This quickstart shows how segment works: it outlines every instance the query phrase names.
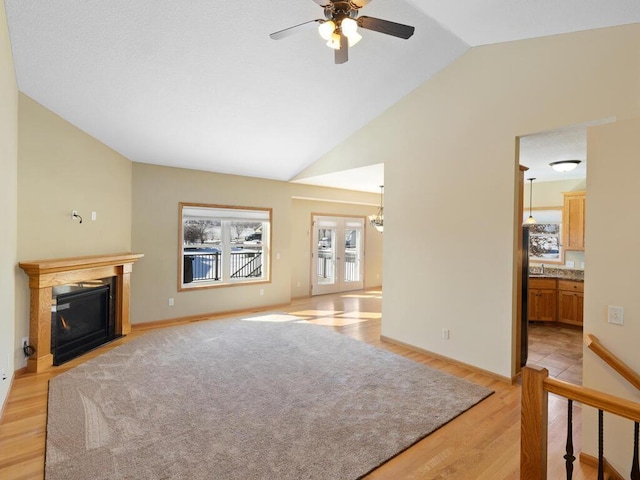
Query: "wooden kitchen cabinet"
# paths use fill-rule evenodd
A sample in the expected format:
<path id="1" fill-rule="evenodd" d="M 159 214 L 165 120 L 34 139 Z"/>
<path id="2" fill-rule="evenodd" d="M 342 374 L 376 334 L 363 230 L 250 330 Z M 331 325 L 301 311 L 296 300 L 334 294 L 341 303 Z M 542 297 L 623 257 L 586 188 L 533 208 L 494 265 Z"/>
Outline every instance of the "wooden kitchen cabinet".
<path id="1" fill-rule="evenodd" d="M 566 250 L 573 250 L 584 251 L 585 247 L 585 213 L 586 195 L 584 191 L 578 191 L 574 192 L 567 192 L 563 193 L 564 198 L 562 219 L 563 239 L 563 248 Z"/>
<path id="2" fill-rule="evenodd" d="M 579 282 L 567 280 L 558 280 L 558 321 L 562 323 L 583 326 L 584 286 L 583 282 Z"/>
<path id="3" fill-rule="evenodd" d="M 553 278 L 541 278 L 529 277 L 528 303 L 529 321 L 556 321 L 557 292 L 557 281 Z"/>

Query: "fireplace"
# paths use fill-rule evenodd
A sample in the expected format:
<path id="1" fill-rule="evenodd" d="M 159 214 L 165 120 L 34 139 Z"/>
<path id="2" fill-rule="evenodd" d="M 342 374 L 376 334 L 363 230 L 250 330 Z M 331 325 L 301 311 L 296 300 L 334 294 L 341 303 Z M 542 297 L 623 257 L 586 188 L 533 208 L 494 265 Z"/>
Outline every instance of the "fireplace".
<path id="1" fill-rule="evenodd" d="M 57 290 L 60 294 L 71 293 L 72 289 L 81 290 L 100 279 L 111 278 L 109 288 L 110 296 L 115 298 L 109 304 L 110 310 L 109 317 L 115 325 L 114 335 L 123 336 L 130 332 L 129 304 L 130 300 L 130 280 L 133 264 L 144 255 L 142 253 L 123 253 L 27 261 L 20 262 L 19 265 L 29 277 L 30 301 L 30 317 L 29 344 L 34 351 L 27 361 L 27 371 L 35 373 L 43 372 L 53 365 L 52 334 L 57 335 L 58 331 L 53 332 L 52 321 L 57 321 L 59 312 L 69 325 L 62 311 L 56 311 L 55 319 L 51 312 L 53 293 L 53 289 L 62 286 L 72 287 L 66 292 Z M 104 307 L 93 307 L 98 310 Z"/>
<path id="2" fill-rule="evenodd" d="M 58 286 L 52 288 L 51 327 L 51 351 L 53 355 L 53 365 L 59 365 L 110 341 L 120 336 L 115 334 L 115 301 L 114 277 Z"/>

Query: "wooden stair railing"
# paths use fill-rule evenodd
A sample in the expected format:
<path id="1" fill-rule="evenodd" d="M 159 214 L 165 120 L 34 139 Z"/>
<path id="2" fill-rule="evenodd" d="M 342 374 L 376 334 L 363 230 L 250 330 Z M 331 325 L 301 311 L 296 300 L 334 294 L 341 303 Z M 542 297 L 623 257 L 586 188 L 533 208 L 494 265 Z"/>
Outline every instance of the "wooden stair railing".
<path id="1" fill-rule="evenodd" d="M 637 389 L 640 390 L 640 375 L 634 371 L 599 342 L 599 340 L 593 334 L 587 334 L 584 338 L 584 344 L 631 384 Z"/>
<path id="2" fill-rule="evenodd" d="M 587 334 L 584 338 L 584 342 L 587 347 L 638 390 L 640 390 L 640 376 L 615 355 L 600 343 L 598 338 L 591 334 Z M 640 426 L 637 421 L 634 426 L 634 447 L 631 476 L 631 480 L 640 480 L 640 473 L 639 434 Z M 602 411 L 599 411 L 599 432 L 601 432 L 602 426 Z"/>
<path id="3" fill-rule="evenodd" d="M 605 411 L 633 421 L 637 425 L 640 421 L 640 403 L 635 402 L 549 377 L 548 370 L 534 366 L 523 367 L 522 374 L 521 427 L 521 445 L 520 476 L 521 480 L 547 480 L 547 439 L 548 417 L 548 394 L 552 393 L 583 404 L 596 408 L 600 411 Z M 569 479 L 573 460 L 572 442 L 569 434 L 567 442 L 567 474 Z M 634 458 L 637 454 L 637 442 L 634 444 Z M 603 469 L 601 457 L 599 469 Z"/>

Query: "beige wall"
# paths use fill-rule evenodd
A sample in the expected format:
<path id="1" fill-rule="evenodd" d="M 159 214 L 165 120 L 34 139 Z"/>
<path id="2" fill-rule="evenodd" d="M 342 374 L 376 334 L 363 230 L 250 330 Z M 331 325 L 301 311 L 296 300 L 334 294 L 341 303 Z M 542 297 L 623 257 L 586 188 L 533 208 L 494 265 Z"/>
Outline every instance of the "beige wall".
<path id="1" fill-rule="evenodd" d="M 15 339 L 15 291 L 17 255 L 17 170 L 18 148 L 18 94 L 6 21 L 4 2 L 0 2 L 0 223 L 2 230 L 0 237 L 0 303 L 2 310 L 0 317 L 0 370 L 3 370 L 8 379 L 3 381 L 0 375 L 0 413 L 4 406 L 14 369 L 14 356 L 19 346 Z"/>
<path id="2" fill-rule="evenodd" d="M 29 98 L 19 94 L 18 237 L 18 260 L 25 260 L 129 251 L 145 253 L 145 257 L 135 264 L 132 279 L 131 315 L 133 324 L 187 316 L 288 303 L 292 294 L 291 275 L 298 277 L 299 259 L 290 253 L 309 243 L 293 233 L 300 229 L 292 215 L 293 195 L 331 201 L 338 206 L 334 213 L 353 212 L 364 215 L 375 213 L 379 197 L 375 195 L 251 178 L 132 163 Z M 178 205 L 179 201 L 251 206 L 273 207 L 272 282 L 268 284 L 177 293 L 177 244 Z M 26 275 L 20 270 L 17 274 L 15 340 L 28 335 L 29 295 Z M 367 272 L 380 272 L 381 242 L 374 242 Z M 24 367 L 25 361 L 20 351 L 12 349 L 16 368 Z M 69 216 L 74 208 L 84 217 L 81 225 Z M 168 298 L 174 298 L 176 306 L 168 307 Z M 90 220 L 93 210 L 97 215 L 97 221 Z"/>
<path id="3" fill-rule="evenodd" d="M 385 211 L 383 335 L 507 376 L 513 376 L 515 230 L 520 221 L 515 212 L 516 199 L 522 194 L 516 187 L 515 137 L 567 125 L 614 117 L 621 119 L 637 116 L 640 97 L 640 26 L 633 25 L 475 48 L 320 160 L 313 171 L 320 171 L 354 155 L 373 164 L 385 160 Z M 634 369 L 639 370 L 637 347 L 638 330 L 634 320 L 638 305 L 635 276 L 640 258 L 631 244 L 639 234 L 632 207 L 639 201 L 634 182 L 638 177 L 637 122 L 600 126 L 604 152 L 600 154 L 589 145 L 587 191 L 587 259 L 585 303 L 585 329 L 600 333 Z M 610 370 L 599 365 L 585 353 L 584 382 L 607 391 L 632 394 Z M 607 304 L 624 305 L 628 326 L 614 328 L 602 322 Z M 407 230 L 417 239 L 411 269 L 399 261 Z M 624 450 L 606 453 L 621 471 L 627 471 L 631 454 L 628 441 Z M 607 438 L 630 438 L 630 430 L 609 426 Z M 615 215 L 616 247 L 611 249 L 611 219 Z M 441 328 L 451 328 L 451 340 L 441 340 Z M 586 453 L 594 454 L 591 436 L 585 440 Z M 594 433 L 587 418 L 584 437 Z M 609 148 L 618 154 L 608 159 Z"/>
<path id="4" fill-rule="evenodd" d="M 321 171 L 327 165 L 338 165 L 343 159 L 352 163 L 385 163 L 385 210 L 383 335 L 474 365 L 506 377 L 514 375 L 515 273 L 516 223 L 517 178 L 516 137 L 562 126 L 605 118 L 629 116 L 638 109 L 640 26 L 632 25 L 474 48 L 321 159 L 314 170 Z M 408 233 L 413 240 L 411 265 L 403 261 Z M 450 340 L 441 339 L 442 327 L 451 329 Z"/>
<path id="5" fill-rule="evenodd" d="M 579 191 L 586 190 L 586 179 L 572 179 L 568 180 L 547 182 L 540 182 L 534 181 L 532 199 L 534 208 L 549 207 L 563 207 L 563 197 L 562 192 Z M 529 206 L 529 196 L 530 182 L 525 181 L 524 196 L 524 206 L 527 210 Z M 525 171 L 525 179 L 528 177 Z"/>
<path id="6" fill-rule="evenodd" d="M 18 169 L 18 257 L 20 261 L 28 260 L 130 251 L 131 247 L 131 162 L 51 112 L 25 95 L 19 94 Z M 17 305 L 16 340 L 29 335 L 29 293 L 26 274 L 20 272 L 16 293 Z M 71 212 L 75 208 L 83 218 L 83 224 L 71 219 Z M 26 365 L 24 356 L 16 353 L 16 369 Z M 96 211 L 96 221 L 91 220 L 91 211 Z"/>
<path id="7" fill-rule="evenodd" d="M 588 129 L 589 174 L 587 180 L 588 191 L 586 213 L 586 235 L 588 268 L 585 273 L 584 331 L 595 335 L 608 348 L 635 371 L 640 373 L 640 357 L 638 353 L 638 340 L 640 336 L 640 298 L 638 294 L 638 272 L 640 268 L 640 255 L 637 248 L 640 231 L 636 208 L 640 203 L 640 191 L 637 186 L 640 170 L 638 159 L 640 155 L 640 118 Z M 640 402 L 640 393 L 609 368 L 589 350 L 585 348 L 583 384 L 595 389 Z M 633 424 L 607 416 L 605 420 L 606 457 L 621 474 L 630 470 Z M 585 450 L 597 456 L 596 413 L 586 409 L 583 424 Z M 624 326 L 619 326 L 606 323 L 607 305 L 623 306 L 624 310 Z"/>
<path id="8" fill-rule="evenodd" d="M 297 287 L 297 279 L 308 282 L 309 220 L 307 204 L 320 205 L 312 201 L 293 200 L 292 196 L 334 200 L 330 210 L 334 213 L 348 213 L 371 214 L 375 207 L 352 205 L 351 202 L 370 203 L 377 201 L 375 195 L 332 189 L 289 184 L 284 182 L 133 163 L 133 250 L 146 256 L 136 264 L 132 278 L 132 298 L 131 305 L 132 323 L 142 323 L 203 314 L 233 311 L 288 303 L 292 296 L 308 294 L 308 287 Z M 271 283 L 178 292 L 178 202 L 189 202 L 225 205 L 272 208 L 272 256 Z M 372 243 L 373 251 L 370 270 L 376 270 L 376 258 L 380 258 L 381 244 Z M 168 306 L 168 298 L 174 298 L 174 306 Z"/>
<path id="9" fill-rule="evenodd" d="M 290 295 L 290 205 L 291 201 L 286 186 L 283 182 L 134 163 L 133 170 L 133 250 L 146 256 L 136 264 L 132 279 L 132 298 L 131 307 L 132 323 L 141 323 L 207 313 L 231 311 L 251 307 L 257 307 L 288 302 Z M 272 208 L 272 258 L 271 273 L 273 281 L 269 284 L 262 284 L 178 292 L 178 202 L 190 202 L 223 205 Z M 175 306 L 168 307 L 168 298 L 174 298 Z M 276 254 L 280 254 L 280 260 L 276 260 Z"/>

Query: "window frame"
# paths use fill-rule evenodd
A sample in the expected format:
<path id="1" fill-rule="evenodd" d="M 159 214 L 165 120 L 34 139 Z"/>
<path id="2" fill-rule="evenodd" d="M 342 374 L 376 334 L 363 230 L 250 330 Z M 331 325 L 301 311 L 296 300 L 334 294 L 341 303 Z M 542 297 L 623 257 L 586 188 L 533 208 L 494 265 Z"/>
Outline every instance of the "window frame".
<path id="1" fill-rule="evenodd" d="M 195 291 L 206 289 L 271 283 L 272 250 L 271 246 L 273 225 L 272 208 L 266 207 L 255 207 L 185 202 L 179 202 L 178 215 L 178 276 L 177 281 L 178 291 Z M 221 258 L 230 258 L 232 247 L 230 228 L 232 222 L 246 219 L 234 216 L 234 211 L 241 212 L 245 215 L 249 215 L 248 221 L 263 222 L 262 239 L 260 243 L 262 254 L 262 277 L 254 279 L 244 277 L 237 279 L 230 278 L 232 272 L 226 273 L 224 269 L 230 269 L 230 264 L 222 263 L 220 280 L 201 280 L 196 283 L 192 282 L 184 283 L 184 263 L 185 251 L 184 232 L 185 208 L 220 210 L 227 210 L 229 214 L 219 217 L 211 215 L 212 220 L 219 220 L 221 224 Z M 266 214 L 267 219 L 251 218 L 251 212 L 256 212 L 256 217 Z M 225 255 L 225 246 L 227 251 Z"/>

